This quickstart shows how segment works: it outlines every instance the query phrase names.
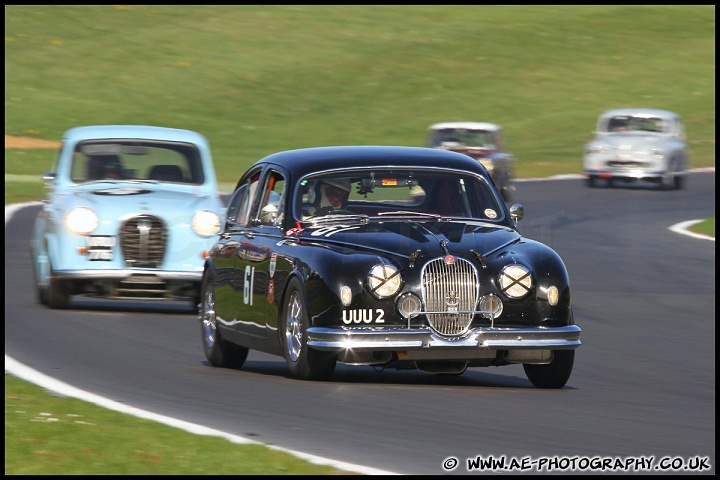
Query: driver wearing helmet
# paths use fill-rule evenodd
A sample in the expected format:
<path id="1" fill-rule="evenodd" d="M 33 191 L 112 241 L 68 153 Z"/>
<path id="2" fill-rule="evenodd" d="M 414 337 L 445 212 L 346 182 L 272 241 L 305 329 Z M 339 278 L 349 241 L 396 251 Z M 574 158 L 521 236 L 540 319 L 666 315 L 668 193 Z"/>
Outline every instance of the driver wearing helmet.
<path id="1" fill-rule="evenodd" d="M 346 208 L 348 197 L 351 190 L 351 182 L 347 179 L 325 179 L 317 181 L 310 189 L 309 194 L 309 213 L 311 216 L 320 215 L 324 215 L 333 211 L 333 210 Z"/>
<path id="2" fill-rule="evenodd" d="M 110 179 L 117 179 L 121 178 L 122 168 L 121 162 L 119 157 L 115 155 L 95 155 L 89 159 L 87 169 L 88 167 L 87 177 L 89 180 Z"/>

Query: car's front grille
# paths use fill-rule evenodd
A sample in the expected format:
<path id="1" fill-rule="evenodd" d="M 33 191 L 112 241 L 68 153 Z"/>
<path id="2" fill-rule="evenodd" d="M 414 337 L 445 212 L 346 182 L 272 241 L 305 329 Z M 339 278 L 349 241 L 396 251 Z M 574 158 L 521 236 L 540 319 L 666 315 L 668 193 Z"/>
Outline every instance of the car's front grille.
<path id="1" fill-rule="evenodd" d="M 426 312 L 435 312 L 426 314 L 430 327 L 439 334 L 452 336 L 461 335 L 467 331 L 471 324 L 479 297 L 479 282 L 476 268 L 466 260 L 448 256 L 430 261 L 423 267 L 422 276 L 422 293 Z"/>
<path id="2" fill-rule="evenodd" d="M 126 263 L 130 267 L 158 268 L 161 264 L 167 247 L 167 229 L 164 223 L 157 217 L 148 215 L 139 215 L 126 220 L 122 225 L 120 231 L 120 247 Z"/>
<path id="3" fill-rule="evenodd" d="M 607 165 L 612 167 L 629 168 L 640 168 L 648 166 L 647 162 L 640 161 L 634 160 L 611 160 L 607 162 Z"/>

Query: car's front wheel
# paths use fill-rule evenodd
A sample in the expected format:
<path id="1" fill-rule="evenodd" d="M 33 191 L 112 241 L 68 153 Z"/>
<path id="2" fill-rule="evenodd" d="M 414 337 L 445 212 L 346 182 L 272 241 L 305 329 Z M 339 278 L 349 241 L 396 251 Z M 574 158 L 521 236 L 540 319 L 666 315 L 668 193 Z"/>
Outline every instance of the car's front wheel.
<path id="1" fill-rule="evenodd" d="M 215 302 L 216 302 L 213 273 L 208 269 L 203 277 L 202 290 L 202 294 L 199 311 L 202 339 L 205 356 L 213 366 L 229 368 L 241 368 L 245 361 L 250 349 L 229 343 L 223 339 L 221 333 L 218 328 L 218 322 L 215 310 Z"/>
<path id="2" fill-rule="evenodd" d="M 677 191 L 684 188 L 684 180 L 683 176 L 679 175 L 676 175 L 674 179 L 674 187 Z"/>
<path id="3" fill-rule="evenodd" d="M 47 278 L 45 282 L 48 287 L 39 287 L 38 296 L 40 300 L 52 309 L 64 309 L 68 307 L 70 297 L 66 285 L 60 280 L 55 275 L 51 264 L 49 264 Z"/>
<path id="4" fill-rule="evenodd" d="M 666 172 L 662 177 L 660 183 L 660 190 L 674 190 L 676 187 L 675 179 L 675 175 L 671 172 Z"/>
<path id="5" fill-rule="evenodd" d="M 572 371 L 574 362 L 575 350 L 555 350 L 552 361 L 547 364 L 522 364 L 527 377 L 532 382 L 535 387 L 540 388 L 554 389 L 561 388 L 567 383 Z"/>
<path id="6" fill-rule="evenodd" d="M 304 294 L 299 279 L 293 278 L 289 284 L 281 316 L 281 339 L 284 351 L 284 355 L 291 375 L 296 378 L 307 380 L 328 380 L 334 372 L 337 360 L 334 354 L 313 349 L 307 345 L 307 329 L 309 325 L 309 318 Z"/>
<path id="7" fill-rule="evenodd" d="M 53 270 L 51 262 L 46 247 L 40 251 L 35 252 L 31 249 L 31 254 L 37 258 L 33 258 L 33 266 L 36 289 L 36 297 L 38 302 L 54 309 L 63 309 L 68 307 L 70 297 L 67 286 L 64 282 L 57 278 Z"/>
<path id="8" fill-rule="evenodd" d="M 660 184 L 660 190 L 678 190 L 682 188 L 682 179 L 679 173 L 678 161 L 674 160 L 669 164 L 667 172 L 662 176 Z"/>
<path id="9" fill-rule="evenodd" d="M 44 254 L 37 254 L 33 251 L 30 253 L 35 257 L 32 262 L 35 281 L 36 296 L 38 303 L 48 305 L 48 294 L 49 272 L 48 257 Z"/>
<path id="10" fill-rule="evenodd" d="M 51 267 L 50 271 L 49 286 L 47 292 L 47 305 L 53 309 L 64 309 L 68 307 L 69 301 L 69 296 L 66 285 L 55 276 Z"/>

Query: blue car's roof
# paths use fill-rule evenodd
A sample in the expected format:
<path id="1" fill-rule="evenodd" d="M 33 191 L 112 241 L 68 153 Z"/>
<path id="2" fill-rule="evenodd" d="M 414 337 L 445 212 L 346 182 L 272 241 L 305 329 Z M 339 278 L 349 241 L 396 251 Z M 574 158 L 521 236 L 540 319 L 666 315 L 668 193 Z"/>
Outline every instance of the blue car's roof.
<path id="1" fill-rule="evenodd" d="M 295 175 L 301 177 L 309 173 L 343 167 L 404 166 L 427 167 L 438 167 L 464 170 L 480 173 L 486 172 L 479 162 L 466 155 L 454 152 L 424 147 L 355 145 L 357 146 L 339 146 L 317 147 L 285 151 L 272 154 L 262 159 L 257 163 L 272 163 L 283 166 Z"/>
<path id="2" fill-rule="evenodd" d="M 64 142 L 74 143 L 80 140 L 95 139 L 129 138 L 146 139 L 153 139 L 192 143 L 204 145 L 208 144 L 207 139 L 200 133 L 188 130 L 165 127 L 141 125 L 98 125 L 94 126 L 82 126 L 72 128 L 66 131 L 62 138 Z"/>

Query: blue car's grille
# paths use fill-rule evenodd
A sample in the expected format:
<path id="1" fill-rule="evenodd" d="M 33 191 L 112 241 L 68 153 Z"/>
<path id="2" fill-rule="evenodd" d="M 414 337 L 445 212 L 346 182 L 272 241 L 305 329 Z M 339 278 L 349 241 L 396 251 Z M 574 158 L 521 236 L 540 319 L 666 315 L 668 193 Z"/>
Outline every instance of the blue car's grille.
<path id="1" fill-rule="evenodd" d="M 130 267 L 157 268 L 161 266 L 167 245 L 167 230 L 164 223 L 158 217 L 147 215 L 140 215 L 126 220 L 121 227 L 120 234 L 120 247 L 126 263 Z"/>
<path id="2" fill-rule="evenodd" d="M 437 258 L 429 262 L 423 267 L 423 274 L 422 293 L 426 311 L 435 313 L 426 313 L 427 319 L 431 327 L 438 333 L 442 335 L 461 335 L 467 331 L 475 314 L 467 312 L 475 312 L 478 300 L 479 284 L 477 271 L 473 265 L 466 260 L 453 257 Z"/>

